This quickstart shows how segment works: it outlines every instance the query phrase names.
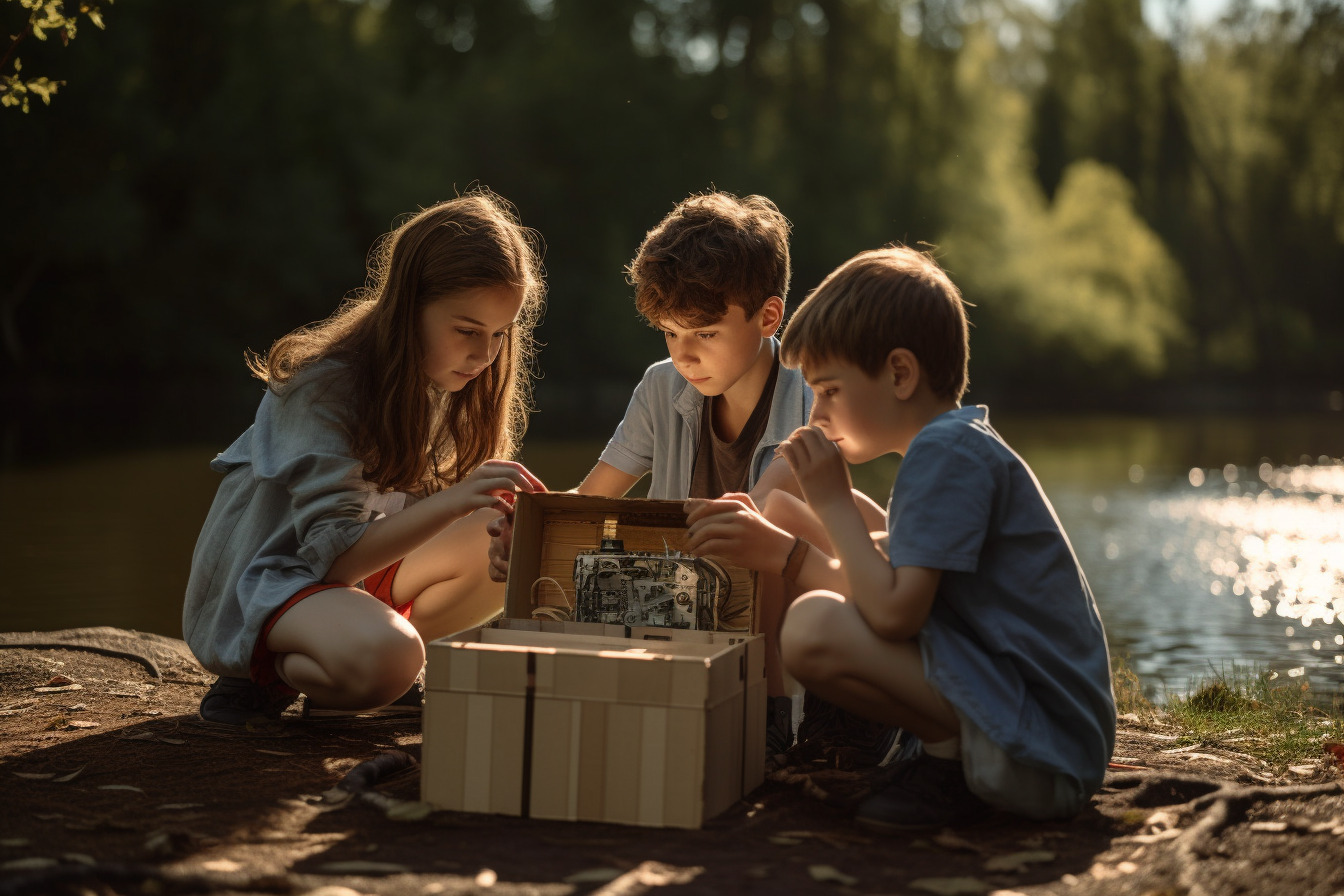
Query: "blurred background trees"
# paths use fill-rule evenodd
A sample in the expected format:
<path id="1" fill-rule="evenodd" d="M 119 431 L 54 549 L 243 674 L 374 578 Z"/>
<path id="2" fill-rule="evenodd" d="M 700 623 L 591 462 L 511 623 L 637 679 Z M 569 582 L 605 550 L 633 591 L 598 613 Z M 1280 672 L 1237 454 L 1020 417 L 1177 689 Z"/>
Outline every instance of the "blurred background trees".
<path id="1" fill-rule="evenodd" d="M 1157 31 L 1137 0 L 1073 0 L 1051 10 L 1013 0 L 337 0 L 206 3 L 138 0 L 103 8 L 106 30 L 83 29 L 75 46 L 40 58 L 41 73 L 66 83 L 49 106 L 0 110 L 0 154 L 7 175 L 0 215 L 0 388 L 6 419 L 0 458 L 11 462 L 131 444 L 229 439 L 250 419 L 259 387 L 244 371 L 241 355 L 327 313 L 364 279 L 365 252 L 399 215 L 482 183 L 506 196 L 546 239 L 550 290 L 533 433 L 606 437 L 644 366 L 661 356 L 661 340 L 638 319 L 621 271 L 646 231 L 682 196 L 711 187 L 772 196 L 795 224 L 792 308 L 825 273 L 858 250 L 895 240 L 932 243 L 974 307 L 971 401 L 1049 407 L 1197 410 L 1283 405 L 1324 409 L 1344 385 L 1344 16 L 1339 0 L 1279 0 L 1277 7 L 1238 1 L 1209 23 L 1172 0 Z M 19 3 L 0 4 L 8 34 L 18 30 Z"/>

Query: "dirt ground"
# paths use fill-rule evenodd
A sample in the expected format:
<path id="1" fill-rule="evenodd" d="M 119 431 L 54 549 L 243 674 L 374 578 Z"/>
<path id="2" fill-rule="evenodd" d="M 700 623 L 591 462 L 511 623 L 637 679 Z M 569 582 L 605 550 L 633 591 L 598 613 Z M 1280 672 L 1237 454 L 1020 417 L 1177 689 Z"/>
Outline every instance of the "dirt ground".
<path id="1" fill-rule="evenodd" d="M 1107 784 L 1080 816 L 1064 823 L 1039 823 L 998 816 L 959 830 L 887 838 L 854 826 L 845 807 L 867 784 L 861 775 L 812 767 L 783 769 L 747 799 L 695 832 L 433 812 L 418 802 L 419 719 L 305 721 L 294 717 L 272 731 L 233 731 L 202 723 L 194 710 L 210 679 L 178 640 L 108 629 L 0 634 L 0 894 L 311 894 L 315 896 L 490 893 L 509 894 L 776 893 L 1224 894 L 1344 894 L 1344 774 L 1329 753 L 1279 774 L 1223 745 L 1172 748 L 1175 731 L 1156 719 L 1123 718 Z"/>

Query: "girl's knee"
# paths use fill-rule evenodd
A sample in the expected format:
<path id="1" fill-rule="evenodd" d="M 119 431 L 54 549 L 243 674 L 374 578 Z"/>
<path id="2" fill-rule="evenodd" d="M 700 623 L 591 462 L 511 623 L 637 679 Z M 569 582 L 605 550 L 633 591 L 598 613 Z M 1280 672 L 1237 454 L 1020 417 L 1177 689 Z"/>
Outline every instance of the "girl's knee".
<path id="1" fill-rule="evenodd" d="M 348 692 L 354 702 L 370 707 L 385 705 L 402 696 L 414 682 L 425 662 L 424 643 L 411 625 L 398 617 L 398 624 L 367 632 L 359 644 L 345 654 L 340 675 L 342 689 Z"/>

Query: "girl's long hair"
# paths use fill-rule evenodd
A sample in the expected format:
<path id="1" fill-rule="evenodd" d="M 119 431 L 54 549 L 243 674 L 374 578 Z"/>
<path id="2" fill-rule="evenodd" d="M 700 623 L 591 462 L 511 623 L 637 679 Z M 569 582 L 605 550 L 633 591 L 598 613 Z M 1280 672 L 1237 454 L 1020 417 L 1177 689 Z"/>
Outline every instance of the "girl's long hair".
<path id="1" fill-rule="evenodd" d="M 354 456 L 364 463 L 364 478 L 383 489 L 429 494 L 461 479 L 486 459 L 514 455 L 530 412 L 530 374 L 535 352 L 533 332 L 542 312 L 545 292 L 539 235 L 519 223 L 511 204 L 484 188 L 414 213 L 378 242 L 370 255 L 368 284 L 352 296 L 326 321 L 296 330 L 276 341 L 264 358 L 250 353 L 247 360 L 250 370 L 277 392 L 310 363 L 327 358 L 344 362 L 352 382 L 349 435 Z M 503 286 L 522 289 L 523 305 L 495 360 L 459 392 L 447 393 L 435 386 L 425 374 L 420 312 L 426 305 L 465 289 Z"/>

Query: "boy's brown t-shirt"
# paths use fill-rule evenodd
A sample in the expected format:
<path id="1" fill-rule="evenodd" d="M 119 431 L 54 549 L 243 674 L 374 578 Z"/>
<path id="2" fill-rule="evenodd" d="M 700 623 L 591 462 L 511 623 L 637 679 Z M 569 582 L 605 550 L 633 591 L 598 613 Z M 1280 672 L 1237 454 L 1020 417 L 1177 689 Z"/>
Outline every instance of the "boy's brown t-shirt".
<path id="1" fill-rule="evenodd" d="M 764 434 L 768 421 L 780 364 L 776 357 L 769 376 L 756 405 L 739 435 L 730 442 L 719 439 L 714 431 L 713 422 L 714 396 L 705 396 L 696 455 L 688 497 L 701 498 L 716 498 L 728 492 L 747 492 L 752 458 L 756 446 Z"/>

